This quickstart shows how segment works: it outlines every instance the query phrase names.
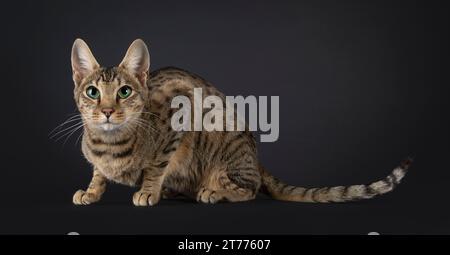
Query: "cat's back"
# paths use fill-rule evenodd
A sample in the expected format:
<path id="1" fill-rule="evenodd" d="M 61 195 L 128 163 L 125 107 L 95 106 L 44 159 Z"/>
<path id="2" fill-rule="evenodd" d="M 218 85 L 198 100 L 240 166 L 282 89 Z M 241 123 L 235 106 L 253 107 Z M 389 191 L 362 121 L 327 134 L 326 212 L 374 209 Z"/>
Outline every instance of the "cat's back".
<path id="1" fill-rule="evenodd" d="M 150 73 L 147 85 L 149 89 L 151 100 L 164 104 L 165 103 L 169 103 L 174 96 L 181 95 L 187 96 L 191 98 L 195 88 L 202 88 L 202 96 L 215 95 L 221 97 L 225 96 L 221 92 L 210 83 L 198 75 L 195 74 L 177 67 L 164 67 Z"/>
<path id="2" fill-rule="evenodd" d="M 212 85 L 204 79 L 198 75 L 183 69 L 176 67 L 171 66 L 167 67 L 164 67 L 151 72 L 149 75 L 148 86 L 150 89 L 154 89 L 164 85 L 171 82 L 178 81 L 182 81 L 191 83 L 195 86 L 202 86 L 209 87 Z"/>

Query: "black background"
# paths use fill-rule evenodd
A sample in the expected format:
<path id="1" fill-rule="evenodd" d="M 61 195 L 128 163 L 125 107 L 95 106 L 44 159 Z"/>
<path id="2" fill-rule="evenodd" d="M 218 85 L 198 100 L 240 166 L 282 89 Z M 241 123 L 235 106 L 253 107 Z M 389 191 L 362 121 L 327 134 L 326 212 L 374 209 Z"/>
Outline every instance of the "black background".
<path id="1" fill-rule="evenodd" d="M 450 234 L 450 211 L 447 182 L 450 176 L 448 166 L 449 144 L 448 9 L 439 2 L 419 1 L 395 2 L 385 1 L 237 1 L 16 1 L 2 4 L 1 75 L 1 186 L 0 233 L 43 233 L 64 234 L 68 232 L 117 234 L 363 234 L 374 231 L 384 234 Z M 262 197 L 254 201 L 234 204 L 203 205 L 187 201 L 163 201 L 155 207 L 135 208 L 130 200 L 135 189 L 110 184 L 102 202 L 88 207 L 76 207 L 71 204 L 72 195 L 78 188 L 85 188 L 90 179 L 91 171 L 75 141 L 79 132 L 65 143 L 49 140 L 49 132 L 76 110 L 73 100 L 70 61 L 70 49 L 76 37 L 85 39 L 99 62 L 104 66 L 118 65 L 131 42 L 136 38 L 143 38 L 149 45 L 152 71 L 165 66 L 177 66 L 202 76 L 228 95 L 255 95 L 280 96 L 280 139 L 274 143 L 259 144 L 260 160 L 273 174 L 295 185 L 314 186 L 366 183 L 384 177 L 407 155 L 416 159 L 410 172 L 395 192 L 373 200 L 346 204 L 308 204 L 281 202 Z"/>

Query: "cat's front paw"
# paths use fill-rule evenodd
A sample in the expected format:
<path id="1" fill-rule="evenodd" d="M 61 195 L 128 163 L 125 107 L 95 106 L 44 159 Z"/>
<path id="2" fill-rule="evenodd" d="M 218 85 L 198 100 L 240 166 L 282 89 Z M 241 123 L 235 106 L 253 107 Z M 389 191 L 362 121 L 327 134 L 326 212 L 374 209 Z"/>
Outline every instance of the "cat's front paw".
<path id="1" fill-rule="evenodd" d="M 96 202 L 100 200 L 100 196 L 97 195 L 93 193 L 89 193 L 83 190 L 79 190 L 74 194 L 73 199 L 73 203 L 76 205 L 88 205 Z"/>
<path id="2" fill-rule="evenodd" d="M 160 198 L 160 194 L 153 192 L 141 190 L 133 194 L 133 204 L 136 206 L 151 206 L 155 205 L 159 202 Z"/>

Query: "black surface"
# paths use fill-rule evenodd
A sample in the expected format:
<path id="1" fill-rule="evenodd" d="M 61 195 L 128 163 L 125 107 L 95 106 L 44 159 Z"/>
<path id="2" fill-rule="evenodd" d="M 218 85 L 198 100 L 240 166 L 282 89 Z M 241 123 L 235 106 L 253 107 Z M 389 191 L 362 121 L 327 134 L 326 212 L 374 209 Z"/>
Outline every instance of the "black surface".
<path id="1" fill-rule="evenodd" d="M 234 2 L 94 1 L 16 1 L 3 4 L 0 17 L 2 24 L 1 54 L 2 106 L 1 186 L 0 233 L 47 233 L 62 234 L 73 231 L 81 233 L 224 234 L 264 233 L 269 234 L 313 234 L 341 233 L 364 234 L 374 231 L 384 234 L 450 234 L 450 225 L 447 182 L 450 176 L 448 165 L 449 146 L 448 9 L 441 2 L 417 1 L 393 2 L 387 1 L 344 1 Z M 203 205 L 184 201 L 163 201 L 153 208 L 134 208 L 130 202 L 134 189 L 111 184 L 100 204 L 87 207 L 71 206 L 72 193 L 88 184 L 91 171 L 81 154 L 75 135 L 65 144 L 49 140 L 48 133 L 76 110 L 73 100 L 70 61 L 70 51 L 73 41 L 77 36 L 85 39 L 99 62 L 106 66 L 118 64 L 132 40 L 139 37 L 149 44 L 153 70 L 168 65 L 181 67 L 203 76 L 228 95 L 280 95 L 280 139 L 275 143 L 259 144 L 260 159 L 273 174 L 295 185 L 314 186 L 366 183 L 384 177 L 406 156 L 414 156 L 415 162 L 409 174 L 395 192 L 373 200 L 348 204 L 303 204 L 280 202 L 264 198 L 250 202 L 235 204 Z"/>

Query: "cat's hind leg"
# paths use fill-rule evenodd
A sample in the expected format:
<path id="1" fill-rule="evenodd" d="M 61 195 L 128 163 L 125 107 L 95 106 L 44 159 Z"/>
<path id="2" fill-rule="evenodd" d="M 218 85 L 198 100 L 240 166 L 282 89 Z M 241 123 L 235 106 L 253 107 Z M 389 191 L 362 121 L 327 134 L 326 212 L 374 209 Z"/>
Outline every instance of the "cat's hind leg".
<path id="1" fill-rule="evenodd" d="M 244 170 L 223 171 L 218 174 L 210 176 L 206 184 L 201 186 L 197 194 L 197 201 L 204 203 L 211 203 L 213 204 L 222 201 L 237 202 L 246 201 L 254 199 L 261 184 L 261 178 L 259 172 L 256 170 L 246 169 Z"/>

